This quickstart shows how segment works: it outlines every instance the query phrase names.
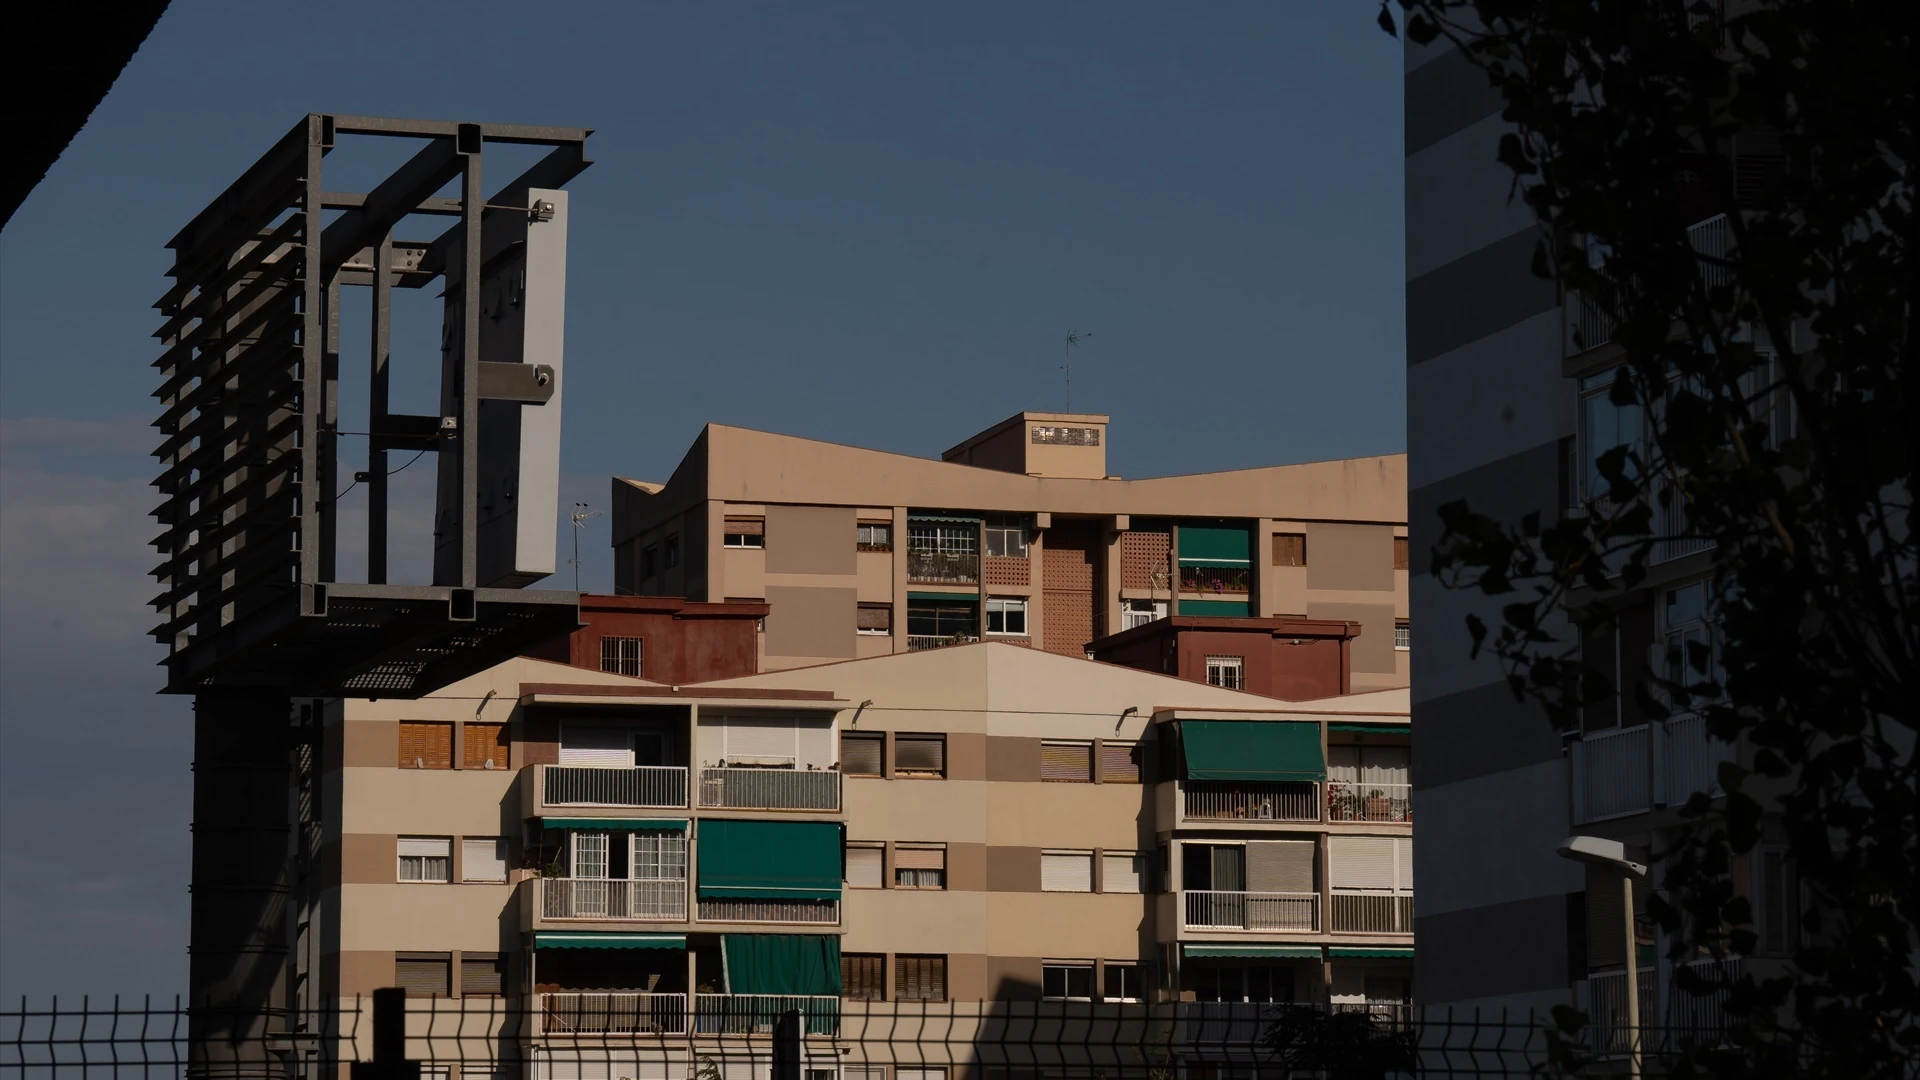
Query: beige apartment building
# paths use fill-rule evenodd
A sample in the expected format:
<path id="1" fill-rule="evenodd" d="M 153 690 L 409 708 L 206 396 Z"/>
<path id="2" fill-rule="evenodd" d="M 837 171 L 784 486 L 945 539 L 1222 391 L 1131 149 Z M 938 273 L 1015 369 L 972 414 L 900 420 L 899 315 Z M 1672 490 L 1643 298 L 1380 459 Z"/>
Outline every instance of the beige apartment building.
<path id="1" fill-rule="evenodd" d="M 760 647 L 760 670 L 771 671 L 989 638 L 1078 658 L 1093 641 L 1167 615 L 1284 617 L 1349 621 L 1362 627 L 1352 644 L 1351 679 L 1355 692 L 1407 686 L 1409 674 L 1406 458 L 1404 454 L 1159 478 L 1125 479 L 1107 473 L 1108 416 L 1024 411 L 950 448 L 939 461 L 721 425 L 708 425 L 665 484 L 615 478 L 611 486 L 616 593 L 769 603 Z"/>
<path id="2" fill-rule="evenodd" d="M 416 701 L 331 701 L 322 711 L 321 834 L 313 856 L 319 885 L 300 917 L 300 991 L 313 1007 L 395 984 L 448 1005 L 524 1018 L 462 1031 L 530 1046 L 649 1035 L 671 1057 L 721 1039 L 749 1047 L 780 1011 L 797 1007 L 822 1055 L 860 1014 L 905 1003 L 980 1008 L 979 1002 L 1315 1002 L 1363 1011 L 1403 1010 L 1411 999 L 1413 902 L 1407 692 L 1393 689 L 1302 704 L 994 641 L 675 686 L 528 658 L 505 663 Z"/>

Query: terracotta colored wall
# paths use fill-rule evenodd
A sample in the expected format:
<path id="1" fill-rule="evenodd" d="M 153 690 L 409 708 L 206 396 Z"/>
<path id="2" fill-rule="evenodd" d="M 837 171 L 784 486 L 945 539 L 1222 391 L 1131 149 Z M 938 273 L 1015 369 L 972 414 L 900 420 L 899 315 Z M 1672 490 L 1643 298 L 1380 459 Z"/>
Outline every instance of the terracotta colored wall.
<path id="1" fill-rule="evenodd" d="M 751 612 L 741 613 L 676 615 L 669 611 L 595 609 L 589 600 L 582 600 L 581 619 L 587 624 L 562 641 L 554 642 L 528 655 L 599 671 L 602 636 L 642 638 L 642 678 L 670 684 L 689 683 L 754 674 L 759 669 L 756 618 Z"/>

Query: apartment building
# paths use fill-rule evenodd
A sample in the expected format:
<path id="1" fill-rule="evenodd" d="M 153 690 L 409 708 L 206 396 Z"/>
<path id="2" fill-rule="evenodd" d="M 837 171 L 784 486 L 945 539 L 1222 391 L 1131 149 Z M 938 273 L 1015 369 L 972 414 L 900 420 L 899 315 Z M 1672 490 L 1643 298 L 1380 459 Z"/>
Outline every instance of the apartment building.
<path id="1" fill-rule="evenodd" d="M 1361 630 L 1351 643 L 1351 689 L 1360 692 L 1407 685 L 1407 592 L 1404 456 L 1396 455 L 1149 479 L 1122 479 L 1107 472 L 1108 416 L 1024 411 L 952 447 L 938 461 L 721 425 L 708 425 L 665 484 L 618 478 L 611 483 L 616 593 L 769 604 L 758 662 L 769 671 L 989 639 L 1078 658 L 1090 642 L 1165 616 L 1278 617 L 1351 622 Z"/>
<path id="2" fill-rule="evenodd" d="M 858 1012 L 904 1004 L 1028 1001 L 1317 1002 L 1371 1012 L 1403 1010 L 1411 999 L 1413 888 L 1407 692 L 1392 690 L 1295 703 L 998 641 L 676 685 L 523 657 L 414 701 L 333 701 L 320 712 L 318 891 L 302 913 L 299 985 L 314 1005 L 397 984 L 424 998 L 475 999 L 531 1021 L 480 1033 L 530 1042 L 650 1034 L 691 1055 L 707 1040 L 765 1035 L 778 1011 L 800 1009 L 810 1036 L 830 1036 Z"/>
<path id="3" fill-rule="evenodd" d="M 1570 1002 L 1617 1021 L 1624 995 L 1624 899 L 1620 879 L 1555 857 L 1556 844 L 1575 831 L 1624 841 L 1637 861 L 1649 862 L 1690 792 L 1711 791 L 1716 769 L 1735 749 L 1709 739 L 1696 717 L 1649 722 L 1630 691 L 1587 711 L 1578 730 L 1554 731 L 1538 710 L 1515 703 L 1493 658 L 1470 659 L 1469 613 L 1497 626 L 1499 599 L 1445 590 L 1425 570 L 1417 557 L 1410 590 L 1422 622 L 1423 648 L 1413 663 L 1412 718 L 1423 751 L 1414 777 L 1422 807 L 1417 994 L 1424 1004 L 1541 1009 Z M 1643 431 L 1638 409 L 1615 406 L 1606 395 L 1621 355 L 1602 316 L 1530 273 L 1537 228 L 1496 156 L 1503 102 L 1458 52 L 1443 40 L 1405 51 L 1410 533 L 1417 554 L 1431 550 L 1441 534 L 1437 508 L 1457 499 L 1507 522 L 1572 512 L 1601 491 L 1595 459 Z M 1581 643 L 1588 661 L 1630 686 L 1648 670 L 1672 670 L 1688 642 L 1713 642 L 1706 601 L 1709 553 L 1693 543 L 1662 545 L 1647 580 L 1622 604 L 1617 634 Z M 1723 963 L 1762 963 L 1789 948 L 1795 892 L 1781 849 L 1769 847 L 1733 876 L 1755 903 L 1761 955 Z M 1650 926 L 1637 934 L 1644 1014 L 1651 1023 L 1693 1024 Z M 1725 244 L 1723 207 L 1707 206 L 1691 232 L 1697 249 Z"/>

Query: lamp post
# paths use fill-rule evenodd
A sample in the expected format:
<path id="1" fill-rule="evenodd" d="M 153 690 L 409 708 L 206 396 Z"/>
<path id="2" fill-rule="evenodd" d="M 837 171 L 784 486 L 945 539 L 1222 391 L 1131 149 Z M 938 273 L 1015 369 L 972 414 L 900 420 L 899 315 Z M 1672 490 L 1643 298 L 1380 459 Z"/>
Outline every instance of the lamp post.
<path id="1" fill-rule="evenodd" d="M 1583 834 L 1563 840 L 1556 850 L 1562 857 L 1585 864 L 1610 868 L 1621 872 L 1624 902 L 1625 962 L 1629 1064 L 1628 1076 L 1637 1080 L 1641 1075 L 1641 1052 L 1637 958 L 1637 938 L 1635 930 L 1633 887 L 1634 878 L 1646 876 L 1648 866 L 1626 859 L 1624 843 Z"/>

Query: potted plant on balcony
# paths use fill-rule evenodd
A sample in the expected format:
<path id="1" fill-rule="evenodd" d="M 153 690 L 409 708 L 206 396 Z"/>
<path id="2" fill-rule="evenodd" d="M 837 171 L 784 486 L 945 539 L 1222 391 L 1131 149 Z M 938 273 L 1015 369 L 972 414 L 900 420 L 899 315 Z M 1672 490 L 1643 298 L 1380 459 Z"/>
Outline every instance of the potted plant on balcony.
<path id="1" fill-rule="evenodd" d="M 1366 815 L 1365 820 L 1372 821 L 1385 821 L 1390 819 L 1392 806 L 1392 800 L 1384 793 L 1377 789 L 1368 791 L 1365 803 Z"/>

